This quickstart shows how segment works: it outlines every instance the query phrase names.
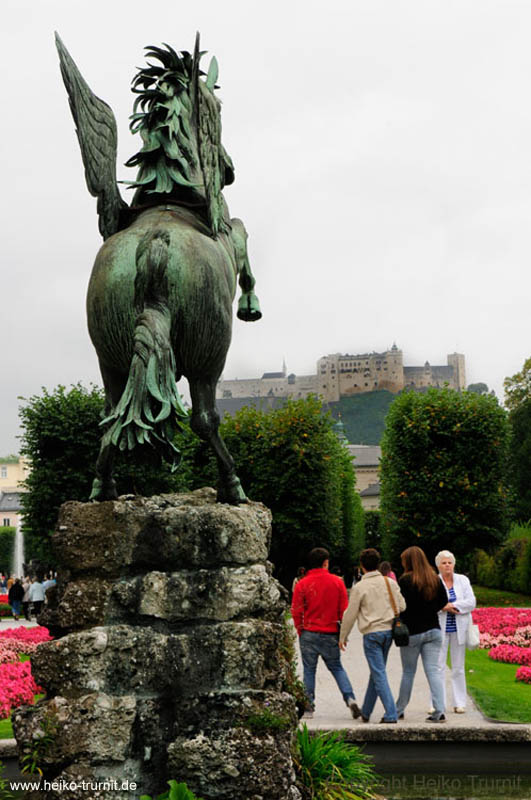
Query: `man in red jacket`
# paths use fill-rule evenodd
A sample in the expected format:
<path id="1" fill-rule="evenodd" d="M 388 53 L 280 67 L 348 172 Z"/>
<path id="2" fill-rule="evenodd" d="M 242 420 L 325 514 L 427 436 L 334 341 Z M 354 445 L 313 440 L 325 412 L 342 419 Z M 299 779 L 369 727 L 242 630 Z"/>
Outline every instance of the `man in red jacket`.
<path id="1" fill-rule="evenodd" d="M 329 553 L 325 548 L 313 548 L 308 557 L 308 570 L 304 578 L 298 581 L 294 589 L 291 608 L 293 620 L 298 633 L 303 667 L 303 680 L 307 696 L 311 704 L 311 710 L 305 713 L 304 717 L 312 717 L 315 699 L 315 677 L 318 659 L 320 655 L 336 681 L 345 702 L 354 718 L 358 718 L 361 713 L 356 703 L 351 683 L 341 663 L 339 645 L 339 626 L 344 612 L 348 605 L 348 597 L 343 580 L 329 572 Z"/>

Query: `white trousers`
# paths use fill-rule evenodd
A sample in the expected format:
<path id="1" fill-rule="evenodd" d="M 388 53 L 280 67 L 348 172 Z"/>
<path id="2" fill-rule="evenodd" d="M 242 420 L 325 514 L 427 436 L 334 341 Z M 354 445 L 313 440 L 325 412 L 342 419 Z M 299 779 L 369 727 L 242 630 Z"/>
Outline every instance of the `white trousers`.
<path id="1" fill-rule="evenodd" d="M 439 664 L 445 695 L 445 707 L 447 707 L 446 700 L 446 666 L 448 647 L 450 647 L 451 677 L 451 682 L 453 698 L 453 702 L 452 707 L 460 707 L 465 708 L 467 703 L 466 679 L 465 674 L 465 644 L 459 645 L 456 632 L 448 633 L 443 632 L 443 639 L 440 652 Z"/>

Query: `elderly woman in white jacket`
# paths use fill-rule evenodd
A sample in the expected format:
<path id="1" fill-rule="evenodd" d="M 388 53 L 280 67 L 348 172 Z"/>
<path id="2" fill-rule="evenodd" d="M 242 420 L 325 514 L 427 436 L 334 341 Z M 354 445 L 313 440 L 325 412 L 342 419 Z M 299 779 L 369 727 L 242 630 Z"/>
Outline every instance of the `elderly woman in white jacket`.
<path id="1" fill-rule="evenodd" d="M 451 681 L 453 697 L 453 709 L 455 713 L 465 713 L 467 698 L 465 670 L 465 648 L 467 630 L 471 620 L 471 613 L 476 606 L 476 599 L 469 580 L 466 576 L 454 573 L 455 563 L 455 558 L 449 550 L 442 550 L 436 555 L 435 562 L 439 572 L 439 576 L 447 592 L 448 602 L 438 614 L 443 638 L 440 654 L 439 666 L 444 686 L 448 647 L 450 648 L 451 673 Z"/>

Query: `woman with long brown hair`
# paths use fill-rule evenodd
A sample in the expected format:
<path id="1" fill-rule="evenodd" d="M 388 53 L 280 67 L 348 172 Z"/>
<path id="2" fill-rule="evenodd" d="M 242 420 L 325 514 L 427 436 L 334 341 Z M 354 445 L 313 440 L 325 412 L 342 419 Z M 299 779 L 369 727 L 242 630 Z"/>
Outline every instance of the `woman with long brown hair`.
<path id="1" fill-rule="evenodd" d="M 438 618 L 438 611 L 444 607 L 448 601 L 446 592 L 437 574 L 429 563 L 423 550 L 415 545 L 406 549 L 401 555 L 401 560 L 404 571 L 399 581 L 401 592 L 406 601 L 406 610 L 400 615 L 410 632 L 409 645 L 400 648 L 403 672 L 398 698 L 396 702 L 398 718 L 403 719 L 405 709 L 410 699 L 419 656 L 422 658 L 423 668 L 430 687 L 434 711 L 427 718 L 426 722 L 445 722 L 444 690 L 443 681 L 439 667 L 439 655 L 442 643 L 442 635 Z"/>

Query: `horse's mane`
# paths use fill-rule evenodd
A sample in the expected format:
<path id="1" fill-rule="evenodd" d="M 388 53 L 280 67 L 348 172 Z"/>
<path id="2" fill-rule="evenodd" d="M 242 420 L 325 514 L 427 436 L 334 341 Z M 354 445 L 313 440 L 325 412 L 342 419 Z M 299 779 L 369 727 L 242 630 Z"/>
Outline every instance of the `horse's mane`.
<path id="1" fill-rule="evenodd" d="M 198 68 L 201 55 L 197 41 L 194 54 L 184 51 L 178 53 L 167 44 L 164 49 L 152 46 L 146 48 L 146 57 L 161 62 L 140 68 L 132 83 L 132 91 L 137 94 L 129 127 L 133 133 L 141 133 L 143 148 L 127 161 L 126 166 L 138 166 L 137 179 L 130 186 L 137 189 L 137 198 L 149 195 L 170 195 L 198 199 L 204 202 L 210 227 L 215 237 L 219 232 L 228 230 L 223 211 L 222 187 L 233 178 L 232 164 L 221 143 L 220 103 L 214 94 L 218 63 L 213 59 L 205 82 L 200 76 L 205 74 Z"/>

